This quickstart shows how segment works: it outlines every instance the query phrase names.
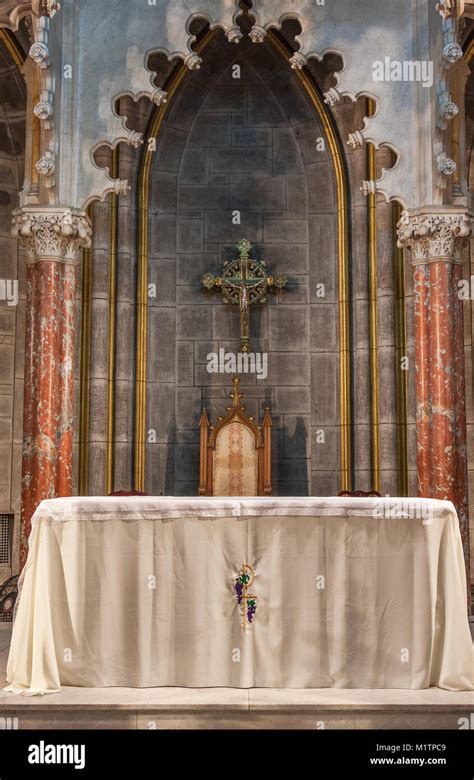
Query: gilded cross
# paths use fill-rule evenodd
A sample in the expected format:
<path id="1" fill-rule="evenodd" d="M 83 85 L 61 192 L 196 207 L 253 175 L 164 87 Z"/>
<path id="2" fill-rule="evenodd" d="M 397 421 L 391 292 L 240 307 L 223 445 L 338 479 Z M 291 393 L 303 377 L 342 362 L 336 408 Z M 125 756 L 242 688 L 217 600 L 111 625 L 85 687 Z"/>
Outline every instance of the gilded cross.
<path id="1" fill-rule="evenodd" d="M 240 309 L 241 334 L 240 339 L 240 352 L 249 352 L 250 341 L 249 334 L 249 305 L 265 302 L 267 291 L 272 290 L 281 290 L 287 285 L 287 278 L 284 274 L 274 275 L 269 275 L 264 261 L 250 257 L 250 252 L 252 245 L 247 239 L 243 239 L 236 245 L 239 252 L 238 258 L 225 264 L 221 275 L 205 274 L 202 279 L 203 286 L 210 291 L 215 287 L 220 288 L 222 292 L 224 303 L 238 304 Z"/>

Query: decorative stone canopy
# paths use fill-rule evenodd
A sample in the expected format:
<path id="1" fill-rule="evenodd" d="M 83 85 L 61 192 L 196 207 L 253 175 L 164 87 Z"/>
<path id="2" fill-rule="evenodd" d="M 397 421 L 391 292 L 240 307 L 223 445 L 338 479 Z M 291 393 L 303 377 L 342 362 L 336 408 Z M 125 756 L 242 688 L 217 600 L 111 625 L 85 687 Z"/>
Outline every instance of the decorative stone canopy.
<path id="1" fill-rule="evenodd" d="M 197 69 L 206 57 L 206 48 L 197 55 L 189 25 L 193 18 L 205 18 L 211 29 L 220 29 L 231 41 L 239 42 L 242 31 L 237 23 L 241 10 L 238 0 L 158 0 L 154 6 L 140 0 L 119 3 L 115 0 L 101 0 L 99 14 L 96 3 L 62 3 L 59 13 L 55 2 L 37 0 L 35 7 L 42 15 L 44 36 L 35 39 L 33 53 L 42 68 L 48 67 L 47 79 L 59 85 L 63 79 L 63 42 L 74 38 L 77 43 L 75 55 L 84 65 L 74 82 L 74 92 L 63 91 L 61 112 L 55 109 L 53 135 L 48 146 L 56 152 L 58 177 L 54 198 L 80 211 L 94 199 L 102 199 L 115 187 L 108 171 L 95 165 L 93 155 L 98 145 L 106 144 L 113 148 L 121 141 L 128 142 L 121 118 L 113 110 L 119 96 L 126 94 L 134 99 L 146 95 L 160 106 L 166 99 L 163 87 L 157 88 L 154 74 L 146 67 L 150 53 L 160 51 L 171 59 L 181 58 L 188 68 Z M 372 95 L 378 109 L 360 131 L 363 141 L 391 147 L 397 155 L 397 164 L 384 172 L 375 189 L 388 200 L 396 198 L 408 208 L 422 202 L 439 203 L 442 196 L 436 158 L 418 160 L 417 151 L 435 131 L 440 116 L 427 113 L 428 125 L 412 121 L 426 92 L 416 80 L 399 81 L 396 90 L 390 80 L 374 81 L 374 63 L 382 57 L 380 52 L 389 51 L 393 60 L 404 62 L 407 58 L 433 62 L 435 74 L 444 66 L 442 37 L 433 37 L 434 21 L 441 27 L 443 21 L 436 10 L 434 0 L 425 0 L 427 12 L 420 15 L 419 45 L 416 52 L 407 52 L 405 31 L 399 22 L 412 14 L 413 0 L 399 0 L 395 3 L 382 3 L 378 0 L 359 0 L 354 14 L 354 0 L 340 0 L 336 3 L 317 4 L 302 0 L 254 0 L 251 12 L 255 22 L 248 36 L 256 43 L 266 40 L 271 29 L 279 29 L 290 12 L 302 27 L 297 37 L 298 51 L 290 57 L 288 68 L 298 69 L 314 58 L 321 60 L 327 52 L 335 51 L 342 57 L 344 67 L 336 73 L 336 83 L 325 96 L 332 110 L 340 99 L 356 100 L 361 95 Z M 18 14 L 33 9 L 30 2 L 6 4 Z M 377 35 L 367 35 L 369 30 L 378 30 Z M 81 150 L 79 155 L 71 153 L 71 149 Z M 115 30 L 111 36 L 111 19 Z M 456 55 L 451 47 L 449 57 Z M 131 142 L 139 144 L 134 135 Z"/>
<path id="2" fill-rule="evenodd" d="M 60 9 L 60 3 L 53 0 L 32 0 L 20 2 L 17 0 L 2 0 L 0 3 L 0 27 L 6 27 L 13 30 L 18 29 L 21 19 L 26 16 L 32 14 L 36 17 L 44 16 L 51 19 Z"/>

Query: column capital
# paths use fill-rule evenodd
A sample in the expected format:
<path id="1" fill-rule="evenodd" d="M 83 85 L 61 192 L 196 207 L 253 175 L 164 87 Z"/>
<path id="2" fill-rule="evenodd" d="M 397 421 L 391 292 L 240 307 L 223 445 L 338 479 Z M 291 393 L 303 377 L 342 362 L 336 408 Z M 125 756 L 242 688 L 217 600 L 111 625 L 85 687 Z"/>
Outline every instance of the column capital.
<path id="1" fill-rule="evenodd" d="M 413 265 L 424 264 L 440 260 L 454 262 L 460 262 L 460 249 L 464 240 L 471 234 L 471 216 L 465 207 L 447 206 L 424 206 L 416 209 L 404 210 L 397 225 L 398 246 L 411 249 Z"/>
<path id="2" fill-rule="evenodd" d="M 65 263 L 75 263 L 78 249 L 87 248 L 91 245 L 91 236 L 92 232 L 89 218 L 84 212 L 66 207 L 54 207 L 26 206 L 13 211 L 11 234 L 20 240 L 29 252 L 29 261 L 33 262 L 46 259 L 59 261 Z"/>

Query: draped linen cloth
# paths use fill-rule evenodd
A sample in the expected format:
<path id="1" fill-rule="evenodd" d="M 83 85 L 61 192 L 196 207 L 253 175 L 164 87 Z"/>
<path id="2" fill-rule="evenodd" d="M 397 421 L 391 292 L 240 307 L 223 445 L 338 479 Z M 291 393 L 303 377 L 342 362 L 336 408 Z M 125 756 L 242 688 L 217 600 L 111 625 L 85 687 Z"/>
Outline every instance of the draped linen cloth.
<path id="1" fill-rule="evenodd" d="M 302 688 L 423 688 L 435 686 L 451 690 L 472 689 L 472 647 L 466 610 L 466 583 L 458 518 L 451 502 L 420 499 L 337 498 L 216 498 L 110 497 L 43 500 L 34 516 L 27 563 L 21 577 L 21 587 L 7 669 L 8 690 L 32 694 L 58 691 L 61 686 L 105 687 L 206 686 Z M 243 563 L 256 571 L 251 593 L 257 597 L 253 622 L 244 630 L 233 584 Z"/>

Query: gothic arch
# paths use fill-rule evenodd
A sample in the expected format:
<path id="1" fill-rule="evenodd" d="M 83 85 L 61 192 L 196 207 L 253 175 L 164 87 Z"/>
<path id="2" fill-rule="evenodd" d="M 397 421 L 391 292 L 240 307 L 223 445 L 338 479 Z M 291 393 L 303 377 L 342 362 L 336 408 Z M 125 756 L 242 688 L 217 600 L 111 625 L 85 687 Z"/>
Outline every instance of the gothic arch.
<path id="1" fill-rule="evenodd" d="M 340 458 L 340 484 L 344 487 L 352 486 L 352 454 L 353 450 L 351 374 L 351 321 L 350 270 L 351 244 L 349 210 L 350 198 L 344 149 L 332 115 L 311 75 L 304 69 L 295 69 L 294 73 L 311 102 L 315 113 L 323 127 L 328 146 L 337 191 L 338 275 L 338 290 L 337 294 L 340 343 L 339 397 L 341 429 Z M 137 345 L 135 387 L 136 391 L 135 410 L 134 480 L 136 489 L 143 489 L 145 477 L 147 365 L 148 277 L 148 210 L 151 169 L 154 155 L 145 144 L 140 167 L 138 194 L 138 212 L 139 218 L 138 237 L 137 318 Z M 158 138 L 163 121 L 187 75 L 186 67 L 182 66 L 166 86 L 168 97 L 166 105 L 154 109 L 148 128 L 147 138 Z M 289 53 L 284 42 L 273 31 L 268 34 L 268 40 L 277 58 L 282 62 L 287 62 Z M 211 43 L 216 34 L 210 31 L 195 49 L 199 56 Z"/>

